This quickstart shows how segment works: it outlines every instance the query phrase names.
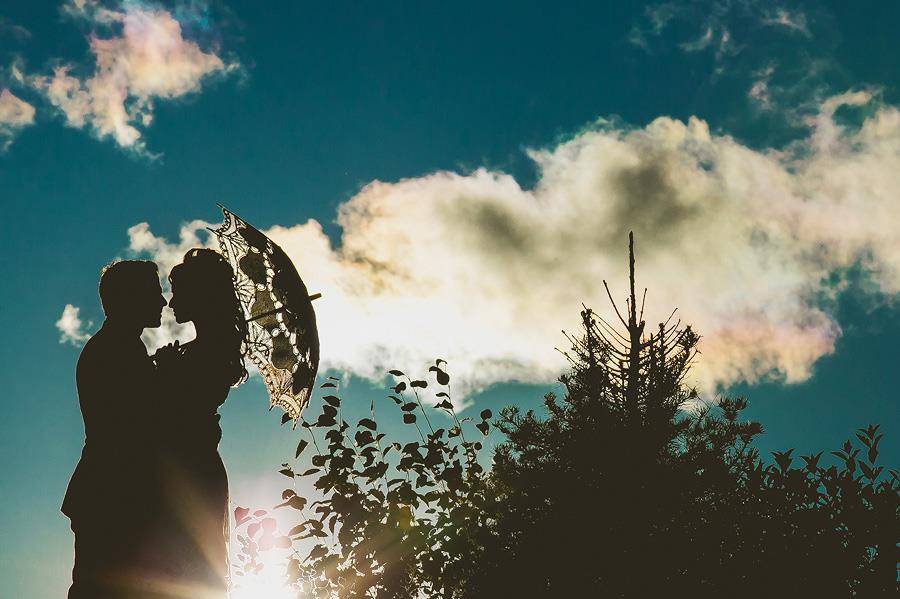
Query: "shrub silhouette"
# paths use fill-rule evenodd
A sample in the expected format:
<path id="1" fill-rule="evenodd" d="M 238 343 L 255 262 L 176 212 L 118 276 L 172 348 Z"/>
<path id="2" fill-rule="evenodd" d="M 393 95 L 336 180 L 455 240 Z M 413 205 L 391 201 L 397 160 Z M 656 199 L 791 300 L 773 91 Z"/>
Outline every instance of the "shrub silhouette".
<path id="1" fill-rule="evenodd" d="M 480 463 L 482 444 L 471 439 L 488 434 L 492 413 L 484 410 L 472 423 L 458 417 L 450 401 L 446 363 L 439 359 L 430 370 L 441 389 L 436 409 L 448 413 L 454 426 L 435 430 L 418 392 L 430 383 L 391 371 L 399 380 L 389 396 L 406 426 L 417 432 L 418 441 L 403 443 L 379 433 L 374 409 L 354 427 L 341 418 L 341 400 L 327 395 L 317 421 L 303 424 L 316 452 L 310 469 L 297 475 L 286 463 L 282 473 L 290 477 L 315 476 L 320 499 L 311 504 L 288 488 L 280 507 L 297 510 L 301 523 L 280 537 L 265 513 L 237 512 L 243 551 L 241 571 L 258 569 L 258 552 L 276 546 L 295 548 L 288 564 L 289 581 L 309 596 L 322 597 L 651 597 L 662 596 L 731 597 L 868 597 L 897 596 L 899 474 L 878 464 L 878 426 L 861 429 L 837 451 L 793 458 L 793 450 L 773 453 L 773 463 L 765 463 L 752 444 L 762 425 L 740 419 L 745 399 L 722 396 L 715 405 L 703 405 L 685 381 L 700 337 L 672 317 L 648 335 L 636 301 L 633 245 L 630 254 L 630 295 L 619 328 L 584 308 L 581 334 L 570 338 L 569 371 L 560 378 L 565 396 L 546 395 L 544 417 L 509 406 L 494 423 L 505 439 L 496 449 L 488 472 Z M 304 439 L 296 449 L 299 456 L 309 445 Z"/>
<path id="2" fill-rule="evenodd" d="M 296 509 L 302 521 L 284 535 L 277 534 L 274 521 L 264 510 L 252 515 L 242 507 L 236 512 L 241 548 L 237 576 L 260 569 L 259 552 L 276 547 L 297 548 L 287 564 L 288 582 L 309 597 L 388 597 L 453 596 L 455 589 L 447 583 L 464 577 L 472 562 L 467 558 L 483 544 L 478 531 L 487 529 L 485 504 L 491 501 L 487 492 L 485 471 L 477 459 L 484 446 L 477 440 L 489 433 L 490 410 L 482 411 L 478 420 L 457 417 L 448 390 L 449 378 L 440 359 L 430 369 L 442 390 L 436 394 L 440 401 L 435 407 L 426 407 L 418 392 L 429 385 L 425 380 L 413 380 L 397 370 L 390 373 L 400 379 L 389 396 L 404 424 L 416 432 L 417 440 L 406 442 L 390 440 L 378 430 L 374 401 L 370 407 L 370 417 L 359 420 L 354 428 L 342 418 L 341 399 L 336 395 L 325 395 L 321 413 L 314 422 L 302 421 L 310 441 L 301 440 L 295 453 L 298 457 L 313 443 L 312 468 L 296 474 L 287 463 L 280 472 L 290 478 L 317 476 L 314 486 L 320 497 L 314 503 L 287 488 L 277 508 Z M 453 423 L 449 428 L 434 428 L 428 411 L 443 411 Z M 321 385 L 337 391 L 337 378 Z"/>

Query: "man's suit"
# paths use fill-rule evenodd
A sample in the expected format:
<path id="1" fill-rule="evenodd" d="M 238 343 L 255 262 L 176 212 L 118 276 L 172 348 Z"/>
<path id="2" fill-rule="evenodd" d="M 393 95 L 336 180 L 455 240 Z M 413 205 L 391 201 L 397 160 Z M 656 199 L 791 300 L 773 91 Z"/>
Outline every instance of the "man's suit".
<path id="1" fill-rule="evenodd" d="M 80 460 L 70 481 L 62 506 L 62 512 L 70 518 L 75 537 L 76 555 L 70 599 L 115 599 L 143 596 L 143 587 L 148 583 L 140 574 L 145 556 L 141 554 L 141 545 L 156 502 L 155 494 L 152 429 L 147 419 L 156 388 L 154 367 L 138 335 L 107 321 L 85 346 L 79 358 L 76 376 L 79 402 L 85 426 L 85 443 Z"/>

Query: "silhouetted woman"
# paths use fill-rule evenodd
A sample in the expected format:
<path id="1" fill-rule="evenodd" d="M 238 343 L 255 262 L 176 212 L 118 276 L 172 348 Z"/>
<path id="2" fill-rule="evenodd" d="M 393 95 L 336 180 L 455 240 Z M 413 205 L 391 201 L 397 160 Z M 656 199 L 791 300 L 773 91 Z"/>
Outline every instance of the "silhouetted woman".
<path id="1" fill-rule="evenodd" d="M 233 288 L 233 269 L 219 253 L 207 249 L 193 249 L 186 254 L 182 263 L 174 268 L 169 276 L 173 295 L 170 304 L 178 323 L 193 322 L 196 332 L 195 340 L 180 346 L 174 345 L 157 353 L 158 373 L 163 388 L 165 421 L 161 425 L 161 488 L 163 496 L 159 532 L 162 541 L 154 547 L 163 564 L 165 587 L 171 586 L 170 595 L 180 597 L 225 597 L 227 589 L 228 487 L 226 471 L 218 452 L 221 432 L 217 410 L 225 401 L 230 388 L 244 381 L 247 376 L 242 351 L 242 341 L 246 332 L 245 320 Z"/>

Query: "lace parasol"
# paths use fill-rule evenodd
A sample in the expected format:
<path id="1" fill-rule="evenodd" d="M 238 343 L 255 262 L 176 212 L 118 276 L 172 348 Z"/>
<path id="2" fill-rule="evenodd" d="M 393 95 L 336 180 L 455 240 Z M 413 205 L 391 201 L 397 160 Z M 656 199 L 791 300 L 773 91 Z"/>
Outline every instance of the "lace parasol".
<path id="1" fill-rule="evenodd" d="M 297 420 L 308 403 L 315 381 L 319 360 L 319 343 L 315 314 L 311 302 L 320 295 L 311 297 L 294 264 L 282 249 L 261 232 L 221 205 L 224 221 L 220 228 L 210 230 L 216 235 L 222 253 L 231 264 L 235 273 L 234 289 L 247 317 L 248 332 L 245 342 L 245 352 L 256 366 L 264 379 L 270 397 L 270 409 L 277 406 L 285 411 L 284 422 L 290 419 Z"/>

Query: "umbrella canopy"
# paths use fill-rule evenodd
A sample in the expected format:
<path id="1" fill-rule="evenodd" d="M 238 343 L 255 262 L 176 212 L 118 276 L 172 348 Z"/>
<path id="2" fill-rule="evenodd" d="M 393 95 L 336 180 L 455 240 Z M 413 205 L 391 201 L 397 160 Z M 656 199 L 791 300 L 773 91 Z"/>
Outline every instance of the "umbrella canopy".
<path id="1" fill-rule="evenodd" d="M 235 271 L 235 291 L 245 313 L 248 325 L 248 334 L 245 340 L 246 354 L 256 366 L 263 377 L 270 397 L 270 408 L 277 406 L 284 410 L 286 419 L 297 420 L 308 403 L 315 381 L 319 360 L 319 342 L 315 315 L 307 288 L 294 265 L 283 250 L 257 229 L 220 205 L 224 216 L 224 223 L 213 231 L 217 238 L 222 252 Z"/>

